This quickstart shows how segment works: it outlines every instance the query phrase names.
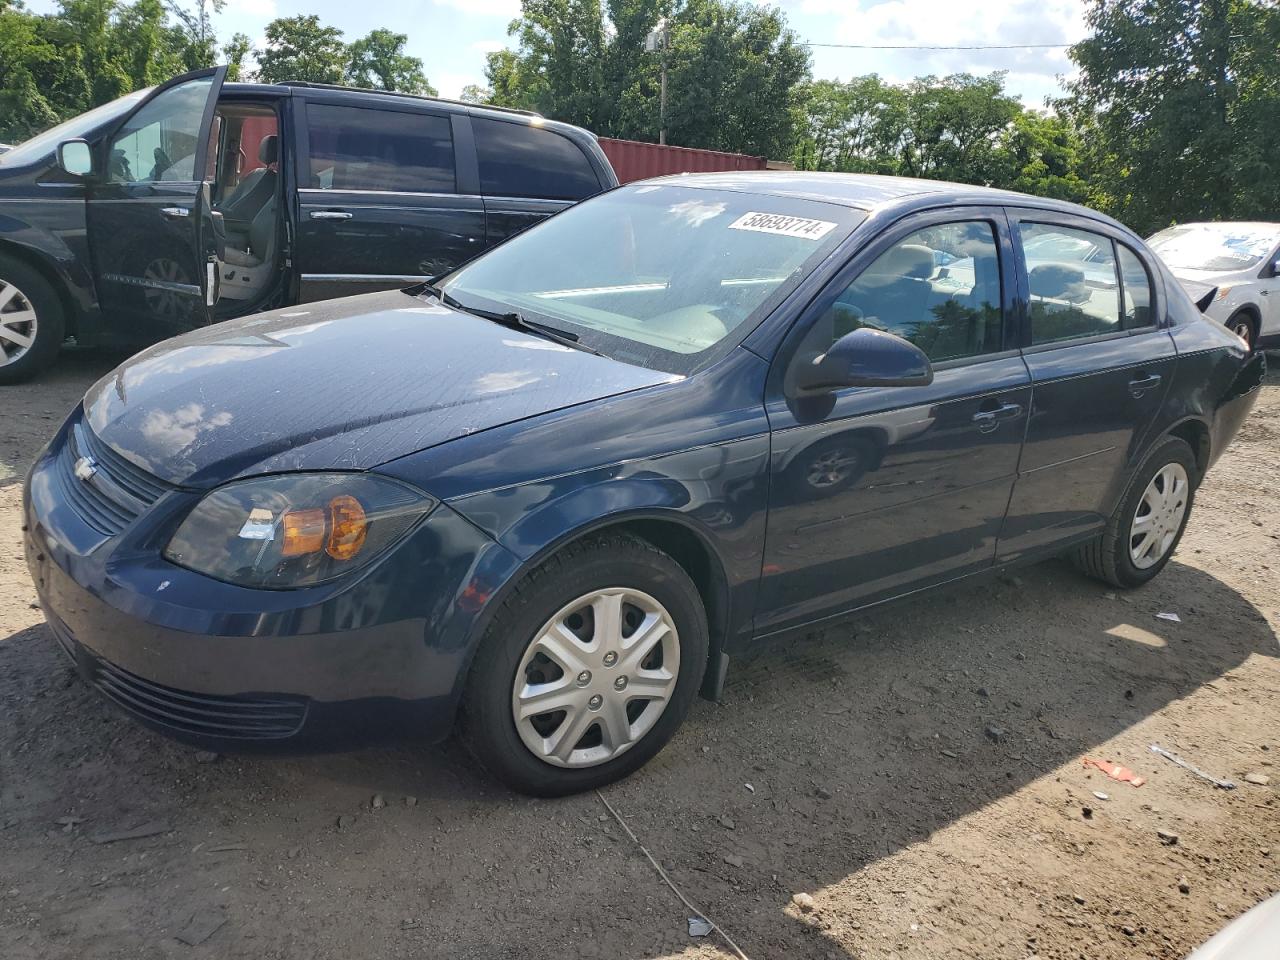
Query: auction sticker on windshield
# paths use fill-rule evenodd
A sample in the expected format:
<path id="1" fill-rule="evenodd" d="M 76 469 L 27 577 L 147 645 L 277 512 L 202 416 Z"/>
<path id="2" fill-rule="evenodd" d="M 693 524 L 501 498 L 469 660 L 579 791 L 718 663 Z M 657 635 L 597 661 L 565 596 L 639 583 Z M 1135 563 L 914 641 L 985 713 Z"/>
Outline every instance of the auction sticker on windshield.
<path id="1" fill-rule="evenodd" d="M 836 227 L 837 223 L 807 218 L 760 212 L 748 212 L 729 225 L 729 229 L 745 230 L 815 240 L 819 240 Z"/>

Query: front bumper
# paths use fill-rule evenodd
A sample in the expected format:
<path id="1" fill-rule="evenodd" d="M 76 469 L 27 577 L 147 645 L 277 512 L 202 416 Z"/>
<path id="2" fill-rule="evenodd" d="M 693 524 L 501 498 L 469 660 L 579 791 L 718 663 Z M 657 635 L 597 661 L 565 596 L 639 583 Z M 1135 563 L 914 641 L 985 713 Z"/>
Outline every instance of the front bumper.
<path id="1" fill-rule="evenodd" d="M 253 590 L 222 583 L 168 563 L 160 555 L 161 545 L 200 494 L 178 490 L 168 492 L 119 535 L 104 535 L 87 522 L 59 472 L 58 454 L 69 424 L 33 468 L 24 490 L 25 556 L 51 630 L 87 683 L 143 722 L 177 738 L 221 749 L 260 747 L 324 750 L 401 737 L 439 739 L 448 735 L 488 595 L 514 568 L 516 559 L 449 508 L 439 505 L 415 530 L 355 580 L 292 591 Z"/>

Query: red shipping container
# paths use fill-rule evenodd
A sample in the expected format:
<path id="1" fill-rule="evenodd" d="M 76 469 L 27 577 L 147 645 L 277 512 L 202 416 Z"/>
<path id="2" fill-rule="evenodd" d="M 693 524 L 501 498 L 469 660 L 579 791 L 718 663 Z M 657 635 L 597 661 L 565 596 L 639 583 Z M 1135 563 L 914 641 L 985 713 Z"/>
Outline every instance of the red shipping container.
<path id="1" fill-rule="evenodd" d="M 766 169 L 767 158 L 723 152 L 600 137 L 598 141 L 621 183 L 670 174 L 704 172 L 741 171 Z"/>

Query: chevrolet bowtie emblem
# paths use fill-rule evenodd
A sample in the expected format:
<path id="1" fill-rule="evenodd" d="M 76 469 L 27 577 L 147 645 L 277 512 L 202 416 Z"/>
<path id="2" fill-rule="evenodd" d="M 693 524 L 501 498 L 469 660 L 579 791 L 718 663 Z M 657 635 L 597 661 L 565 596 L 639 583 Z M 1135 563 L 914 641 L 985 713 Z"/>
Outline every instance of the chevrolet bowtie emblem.
<path id="1" fill-rule="evenodd" d="M 83 456 L 75 462 L 73 471 L 76 478 L 82 481 L 88 481 L 97 473 L 98 466 L 95 460 L 91 457 L 87 456 Z"/>

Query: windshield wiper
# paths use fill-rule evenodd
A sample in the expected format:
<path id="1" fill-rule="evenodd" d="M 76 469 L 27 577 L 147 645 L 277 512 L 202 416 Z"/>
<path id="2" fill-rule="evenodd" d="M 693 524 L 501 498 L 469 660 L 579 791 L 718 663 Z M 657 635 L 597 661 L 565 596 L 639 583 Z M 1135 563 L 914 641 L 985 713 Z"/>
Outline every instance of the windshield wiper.
<path id="1" fill-rule="evenodd" d="M 552 341 L 598 356 L 605 355 L 581 342 L 577 334 L 529 319 L 514 311 L 507 312 L 493 311 L 464 304 L 439 288 L 429 284 L 424 284 L 423 291 L 435 297 L 448 306 L 494 322 L 511 329 L 534 333 Z"/>

